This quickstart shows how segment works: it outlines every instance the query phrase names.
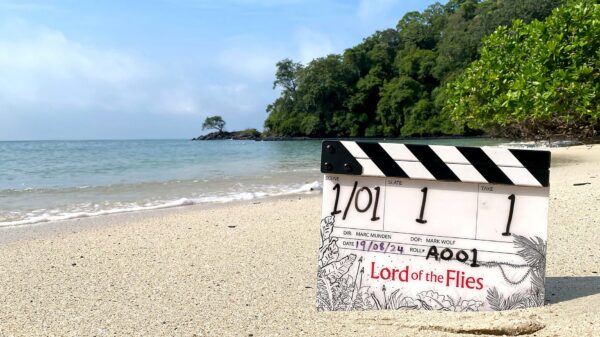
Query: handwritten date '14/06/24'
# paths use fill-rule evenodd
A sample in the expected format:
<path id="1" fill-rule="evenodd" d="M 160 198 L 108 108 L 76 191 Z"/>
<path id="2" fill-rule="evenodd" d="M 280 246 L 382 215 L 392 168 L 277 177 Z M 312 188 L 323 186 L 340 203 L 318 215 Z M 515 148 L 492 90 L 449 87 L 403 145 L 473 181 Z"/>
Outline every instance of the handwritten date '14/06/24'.
<path id="1" fill-rule="evenodd" d="M 374 192 L 373 193 L 369 187 L 364 186 L 358 189 L 358 181 L 355 181 L 352 190 L 344 208 L 342 216 L 342 219 L 345 220 L 351 207 L 354 206 L 355 210 L 361 213 L 371 210 L 371 221 L 375 221 L 379 220 L 378 211 L 380 196 L 380 187 L 378 186 L 373 188 Z M 426 208 L 427 195 L 429 191 L 427 187 L 421 189 L 422 195 L 422 199 L 420 208 L 418 212 L 419 217 L 414 220 L 421 224 L 426 224 L 428 220 L 424 219 L 425 206 Z M 510 230 L 516 198 L 514 194 L 512 194 L 507 197 L 510 202 L 510 206 L 505 231 L 501 234 L 504 236 L 511 236 Z M 339 203 L 340 203 L 340 184 L 338 183 L 334 185 L 333 189 L 336 193 L 333 209 L 330 214 L 334 215 L 342 213 Z M 367 196 L 367 204 L 359 205 L 359 196 L 363 194 Z"/>

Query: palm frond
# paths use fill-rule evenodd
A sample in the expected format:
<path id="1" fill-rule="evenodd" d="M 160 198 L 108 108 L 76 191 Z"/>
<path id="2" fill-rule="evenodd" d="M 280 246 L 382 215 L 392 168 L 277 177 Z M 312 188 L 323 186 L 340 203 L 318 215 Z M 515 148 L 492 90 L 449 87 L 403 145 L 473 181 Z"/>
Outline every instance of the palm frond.
<path id="1" fill-rule="evenodd" d="M 519 249 L 517 253 L 523 258 L 530 267 L 538 269 L 544 270 L 546 261 L 545 257 L 546 255 L 546 244 L 544 240 L 539 237 L 530 238 L 518 235 L 514 235 L 514 244 L 517 249 Z"/>
<path id="2" fill-rule="evenodd" d="M 528 298 L 525 294 L 521 293 L 514 293 L 504 300 L 504 307 L 507 308 L 503 310 L 508 310 L 526 308 L 528 302 Z"/>
<path id="3" fill-rule="evenodd" d="M 538 292 L 543 292 L 543 291 L 545 287 L 545 278 L 544 271 L 542 270 L 536 270 L 534 269 L 531 274 L 531 285 L 532 289 L 534 289 Z"/>
<path id="4" fill-rule="evenodd" d="M 330 283 L 328 279 L 324 277 L 318 277 L 317 282 L 317 310 L 322 311 L 329 311 L 333 309 L 333 291 Z"/>
<path id="5" fill-rule="evenodd" d="M 528 307 L 528 298 L 525 294 L 521 293 L 515 293 L 509 296 L 510 297 L 505 297 L 498 291 L 496 287 L 488 289 L 487 300 L 491 308 L 498 311 L 515 309 L 524 308 Z"/>

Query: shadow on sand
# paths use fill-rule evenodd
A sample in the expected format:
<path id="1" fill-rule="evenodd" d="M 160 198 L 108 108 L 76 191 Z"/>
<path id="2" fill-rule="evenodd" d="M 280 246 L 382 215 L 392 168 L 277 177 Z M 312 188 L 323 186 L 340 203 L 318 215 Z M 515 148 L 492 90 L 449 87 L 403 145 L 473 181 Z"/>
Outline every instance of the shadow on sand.
<path id="1" fill-rule="evenodd" d="M 600 276 L 574 277 L 547 277 L 545 285 L 546 291 L 545 295 L 547 304 L 553 304 L 578 298 L 593 295 L 600 293 Z"/>

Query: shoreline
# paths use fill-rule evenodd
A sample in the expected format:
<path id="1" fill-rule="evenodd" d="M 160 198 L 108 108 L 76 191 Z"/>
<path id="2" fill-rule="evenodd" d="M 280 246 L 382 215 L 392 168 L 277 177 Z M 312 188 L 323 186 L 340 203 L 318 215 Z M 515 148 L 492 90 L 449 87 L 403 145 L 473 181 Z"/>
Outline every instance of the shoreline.
<path id="1" fill-rule="evenodd" d="M 126 208 L 111 208 L 89 212 L 84 212 L 80 211 L 68 213 L 63 213 L 59 215 L 47 215 L 32 217 L 20 220 L 4 222 L 0 222 L 0 229 L 27 226 L 33 226 L 71 220 L 100 217 L 118 214 L 132 213 L 156 210 L 167 209 L 191 206 L 206 206 L 248 201 L 264 200 L 265 199 L 308 194 L 316 193 L 321 187 L 319 181 L 314 181 L 310 183 L 304 183 L 299 188 L 284 190 L 279 190 L 279 192 L 271 193 L 257 191 L 247 192 L 240 192 L 236 194 L 227 196 L 217 196 L 201 198 L 195 198 L 183 197 L 172 200 L 163 200 L 156 204 L 141 206 L 137 205 Z"/>
<path id="2" fill-rule="evenodd" d="M 4 226 L 0 226 L 0 245 L 22 240 L 35 240 L 45 238 L 51 235 L 82 231 L 88 229 L 97 229 L 106 226 L 106 227 L 115 226 L 133 221 L 147 220 L 159 216 L 166 217 L 184 212 L 198 212 L 210 210 L 221 209 L 237 206 L 248 206 L 284 200 L 290 200 L 308 198 L 320 198 L 322 194 L 320 190 L 318 191 L 261 197 L 248 200 L 235 200 L 227 202 L 219 202 L 185 205 L 152 209 L 135 210 L 99 215 L 57 220 L 27 224 Z"/>
<path id="3" fill-rule="evenodd" d="M 193 141 L 255 141 L 259 142 L 263 141 L 267 142 L 276 141 L 288 142 L 286 141 L 322 141 L 331 140 L 354 141 L 418 141 L 441 140 L 500 140 L 504 141 L 498 146 L 512 146 L 530 148 L 559 148 L 579 146 L 591 146 L 600 144 L 600 137 L 592 138 L 585 141 L 577 139 L 561 139 L 559 138 L 551 140 L 516 140 L 486 135 L 474 135 L 470 136 L 458 135 L 442 135 L 438 136 L 418 136 L 396 137 L 391 138 L 387 137 L 266 137 L 244 138 L 237 138 L 233 137 L 227 138 L 218 138 L 202 139 L 203 135 L 188 140 Z"/>
<path id="4" fill-rule="evenodd" d="M 344 140 L 361 141 L 365 140 L 370 141 L 377 141 L 386 140 L 390 141 L 413 140 L 427 140 L 450 139 L 504 139 L 486 135 L 475 135 L 471 136 L 459 135 L 421 136 L 423 137 L 417 136 L 395 137 L 391 138 L 387 137 L 380 137 L 376 136 L 372 137 L 316 137 L 300 136 L 296 137 L 274 136 L 257 137 L 249 138 L 230 136 L 231 134 L 242 131 L 234 131 L 221 137 L 223 138 L 203 138 L 203 137 L 212 135 L 212 133 L 202 136 L 198 136 L 189 140 L 194 141 L 235 140 L 243 141 L 245 140 L 262 141 L 313 141 L 336 140 Z"/>
<path id="5" fill-rule="evenodd" d="M 264 201 L 284 199 L 299 197 L 316 197 L 322 195 L 321 188 L 321 181 L 317 181 L 310 183 L 305 183 L 301 188 L 296 191 L 283 192 L 280 194 L 257 196 L 250 199 L 234 199 L 227 201 L 222 201 L 204 202 L 198 203 L 194 202 L 177 204 L 173 204 L 174 201 L 166 201 L 162 204 L 139 209 L 106 210 L 97 214 L 69 217 L 61 219 L 5 225 L 0 222 L 0 244 L 10 241 L 19 240 L 20 236 L 10 232 L 16 232 L 27 233 L 31 231 L 44 232 L 56 232 L 58 228 L 75 223 L 88 221 L 95 224 L 103 221 L 97 219 L 107 218 L 106 222 L 112 222 L 112 218 L 116 217 L 118 222 L 120 215 L 125 220 L 128 218 L 133 218 L 137 215 L 150 216 L 154 211 L 156 213 L 181 210 L 186 210 L 193 211 L 190 209 L 201 210 L 232 206 L 240 204 L 251 204 L 260 203 Z M 562 157 L 568 158 L 567 150 L 572 149 L 590 149 L 594 147 L 593 143 L 588 145 L 564 146 L 552 148 L 540 148 L 553 152 L 552 163 L 552 167 L 563 165 L 562 161 L 567 159 L 555 158 L 554 155 L 558 149 L 563 152 Z M 310 190 L 303 190 L 305 186 L 310 186 Z M 318 187 L 313 186 L 316 182 L 320 183 Z M 507 143 L 502 145 L 507 147 L 511 143 Z M 567 160 L 568 164 L 572 162 Z"/>
<path id="6" fill-rule="evenodd" d="M 320 174 L 315 166 L 313 175 L 312 170 L 306 170 L 305 175 L 302 180 L 291 184 L 284 184 L 280 181 L 269 184 L 263 181 L 252 189 L 245 190 L 227 191 L 235 182 L 230 179 L 229 184 L 222 186 L 220 190 L 208 186 L 209 192 L 196 195 L 192 192 L 204 187 L 193 187 L 200 179 L 158 181 L 138 182 L 104 185 L 86 185 L 71 187 L 67 186 L 58 188 L 40 188 L 8 189 L 8 201 L 20 200 L 21 204 L 9 211 L 0 223 L 0 228 L 35 225 L 79 218 L 88 218 L 106 215 L 185 206 L 201 204 L 226 203 L 248 200 L 258 200 L 280 196 L 301 194 L 320 189 Z M 70 201 L 48 207 L 39 202 L 32 208 L 28 210 L 27 198 L 36 198 L 43 196 L 46 192 L 51 193 L 60 200 L 61 193 L 66 192 L 65 196 L 71 197 Z M 504 143 L 497 145 L 501 147 L 552 150 L 552 144 L 528 143 Z M 169 184 L 169 189 L 179 188 L 177 194 L 162 198 L 158 197 L 160 192 L 155 190 L 153 194 L 144 194 L 143 189 L 154 188 L 162 184 Z M 121 191 L 111 195 L 111 202 L 98 207 L 102 203 L 93 197 L 94 193 L 105 193 L 113 187 Z M 118 199 L 117 193 L 139 193 L 139 199 L 134 200 Z M 87 199 L 87 202 L 78 203 L 71 196 L 78 194 Z M 563 143 L 555 144 L 561 148 L 570 148 Z M 53 195 L 45 196 L 51 204 Z M 492 139 L 484 137 L 470 137 L 474 139 Z M 132 186 L 128 192 L 122 189 L 128 186 Z M 180 187 L 174 186 L 181 182 L 185 182 Z M 250 177 L 242 177 L 247 180 L 239 184 L 246 183 Z M 451 137 L 445 139 L 456 139 Z M 15 196 L 10 195 L 15 192 Z"/>

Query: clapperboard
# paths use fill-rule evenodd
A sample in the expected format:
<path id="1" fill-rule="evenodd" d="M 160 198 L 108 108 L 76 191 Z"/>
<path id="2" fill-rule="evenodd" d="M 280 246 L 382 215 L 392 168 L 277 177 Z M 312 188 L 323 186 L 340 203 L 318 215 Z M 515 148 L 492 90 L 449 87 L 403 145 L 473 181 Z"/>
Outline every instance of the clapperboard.
<path id="1" fill-rule="evenodd" d="M 324 175 L 322 219 L 320 225 L 320 240 L 317 285 L 317 308 L 322 311 L 339 310 L 409 309 L 463 311 L 506 310 L 544 305 L 544 290 L 549 180 L 550 152 L 492 147 L 468 147 L 344 141 L 323 141 L 321 170 Z"/>

